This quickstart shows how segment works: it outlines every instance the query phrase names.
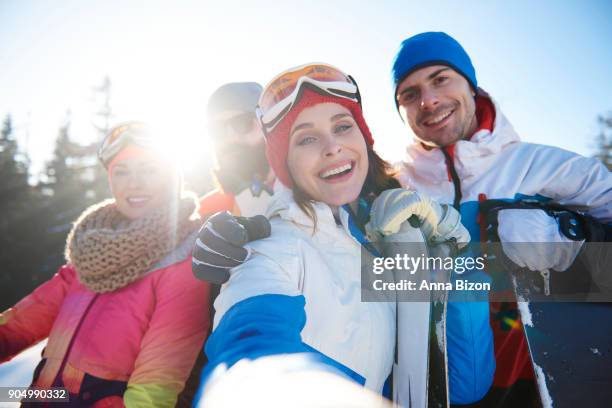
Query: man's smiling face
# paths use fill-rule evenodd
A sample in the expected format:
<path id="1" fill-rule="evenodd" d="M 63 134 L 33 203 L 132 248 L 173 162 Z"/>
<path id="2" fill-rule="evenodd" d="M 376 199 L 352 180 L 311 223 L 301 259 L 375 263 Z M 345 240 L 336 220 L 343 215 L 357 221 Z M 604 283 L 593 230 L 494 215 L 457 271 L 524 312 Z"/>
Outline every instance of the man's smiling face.
<path id="1" fill-rule="evenodd" d="M 476 131 L 477 123 L 475 112 L 475 93 L 465 78 L 448 66 L 440 65 L 433 65 L 414 71 L 401 81 L 397 89 L 396 97 L 401 117 L 410 127 L 418 139 L 426 145 L 434 147 L 442 147 L 451 145 L 459 140 L 469 138 Z"/>

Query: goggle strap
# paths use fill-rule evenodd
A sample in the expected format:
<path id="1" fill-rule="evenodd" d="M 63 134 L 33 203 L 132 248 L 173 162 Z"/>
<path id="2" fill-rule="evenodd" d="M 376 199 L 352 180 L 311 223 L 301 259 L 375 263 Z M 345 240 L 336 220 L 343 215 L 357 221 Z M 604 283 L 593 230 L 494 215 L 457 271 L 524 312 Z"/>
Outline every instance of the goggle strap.
<path id="1" fill-rule="evenodd" d="M 356 81 L 352 75 L 347 75 L 348 77 L 355 86 L 356 88 L 356 92 L 357 102 L 360 104 L 358 105 L 362 105 L 362 101 L 360 93 L 359 87 Z"/>
<path id="2" fill-rule="evenodd" d="M 290 101 L 286 107 L 281 110 L 281 111 L 270 123 L 266 124 L 263 121 L 263 114 L 261 118 L 261 123 L 264 130 L 265 130 L 267 134 L 267 129 L 271 130 L 284 118 L 291 109 L 293 106 L 295 101 L 298 101 L 301 97 L 302 95 L 298 93 L 298 95 L 294 101 Z"/>

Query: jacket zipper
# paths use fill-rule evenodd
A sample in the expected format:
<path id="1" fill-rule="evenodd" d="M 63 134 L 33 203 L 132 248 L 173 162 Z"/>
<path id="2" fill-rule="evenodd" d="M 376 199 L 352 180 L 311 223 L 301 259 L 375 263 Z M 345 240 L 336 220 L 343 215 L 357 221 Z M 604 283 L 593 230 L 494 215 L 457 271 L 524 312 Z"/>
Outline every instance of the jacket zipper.
<path id="1" fill-rule="evenodd" d="M 100 294 L 96 294 L 90 302 L 78 323 L 74 333 L 70 340 L 69 344 L 64 355 L 63 359 L 58 372 L 51 386 L 58 386 L 62 383 L 61 378 L 64 369 L 68 359 L 69 355 L 74 344 L 76 338 L 84 321 L 92 306 Z"/>
<path id="2" fill-rule="evenodd" d="M 454 165 L 453 158 L 446 148 L 441 148 L 442 152 L 445 158 L 448 170 L 449 170 L 450 178 L 453 183 L 454 189 L 454 194 L 453 207 L 458 211 L 460 211 L 460 204 L 462 197 L 461 187 L 461 183 L 459 177 L 457 173 Z"/>

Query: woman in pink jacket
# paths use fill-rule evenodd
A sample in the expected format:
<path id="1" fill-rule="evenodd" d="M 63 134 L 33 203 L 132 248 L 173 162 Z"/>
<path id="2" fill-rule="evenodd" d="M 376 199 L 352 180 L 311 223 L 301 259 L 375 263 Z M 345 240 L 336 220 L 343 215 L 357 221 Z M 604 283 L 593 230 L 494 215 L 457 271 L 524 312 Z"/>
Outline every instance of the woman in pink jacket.
<path id="1" fill-rule="evenodd" d="M 99 157 L 108 172 L 113 199 L 102 202 L 88 209 L 79 217 L 67 239 L 66 252 L 67 263 L 52 278 L 0 316 L 0 362 L 6 361 L 22 351 L 48 337 L 48 343 L 34 375 L 32 385 L 39 388 L 64 387 L 69 391 L 71 406 L 117 407 L 124 406 L 173 406 L 188 377 L 209 328 L 209 285 L 194 278 L 191 271 L 191 249 L 200 224 L 196 196 L 182 191 L 181 174 L 176 165 L 153 147 L 150 133 L 143 124 L 132 122 L 117 127 L 108 134 L 99 151 Z"/>

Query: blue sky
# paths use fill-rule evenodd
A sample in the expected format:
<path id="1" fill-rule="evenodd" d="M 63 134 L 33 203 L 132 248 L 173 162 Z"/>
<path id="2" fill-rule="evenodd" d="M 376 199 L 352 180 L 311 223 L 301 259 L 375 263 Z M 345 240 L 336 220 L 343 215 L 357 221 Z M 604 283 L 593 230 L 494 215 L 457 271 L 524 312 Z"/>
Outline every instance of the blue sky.
<path id="1" fill-rule="evenodd" d="M 83 142 L 97 138 L 90 121 L 96 107 L 91 89 L 108 74 L 113 82 L 112 104 L 116 121 L 132 119 L 164 120 L 172 135 L 168 139 L 186 155 L 185 163 L 192 163 L 207 154 L 205 111 L 207 98 L 218 86 L 228 81 L 254 80 L 265 84 L 272 76 L 289 67 L 312 61 L 324 61 L 337 66 L 356 77 L 364 99 L 364 111 L 379 149 L 386 158 L 399 160 L 410 134 L 395 111 L 389 77 L 390 64 L 400 42 L 410 35 L 429 30 L 445 31 L 459 39 L 473 59 L 480 85 L 498 101 L 524 141 L 551 144 L 589 155 L 597 128 L 596 115 L 612 110 L 612 89 L 609 73 L 612 69 L 612 4 L 608 1 L 462 1 L 381 1 L 377 2 L 337 1 L 215 1 L 58 1 L 0 0 L 0 115 L 13 114 L 19 139 L 31 155 L 36 171 L 50 158 L 56 133 L 70 108 L 73 136 Z"/>

